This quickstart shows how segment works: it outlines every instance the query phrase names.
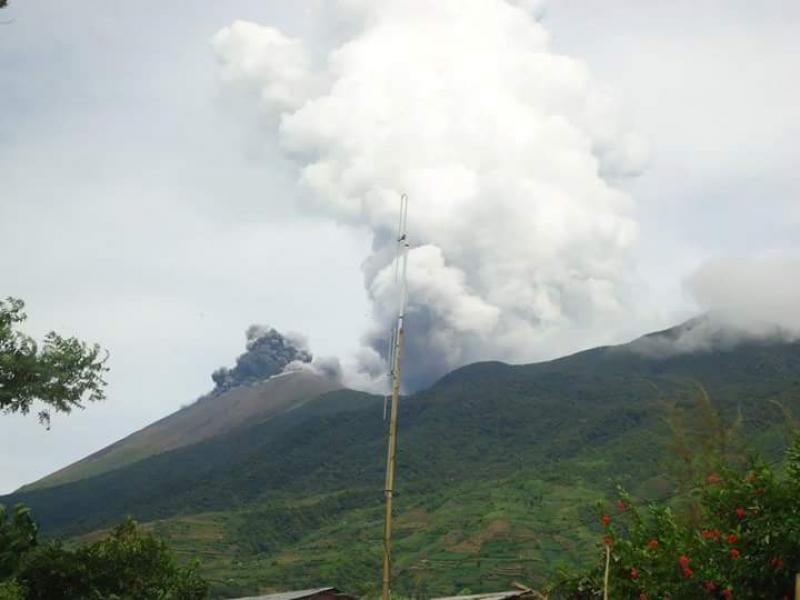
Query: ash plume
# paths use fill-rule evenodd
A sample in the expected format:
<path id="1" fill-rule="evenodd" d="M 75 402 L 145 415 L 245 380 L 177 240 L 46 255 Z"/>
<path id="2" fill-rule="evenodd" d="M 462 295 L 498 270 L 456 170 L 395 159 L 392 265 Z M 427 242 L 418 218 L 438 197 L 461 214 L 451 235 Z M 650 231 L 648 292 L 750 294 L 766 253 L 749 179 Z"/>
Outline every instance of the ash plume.
<path id="1" fill-rule="evenodd" d="M 310 364 L 313 357 L 307 350 L 305 340 L 299 336 L 291 334 L 283 335 L 272 328 L 260 325 L 251 325 L 246 332 L 246 351 L 237 358 L 235 366 L 229 369 L 222 367 L 214 372 L 211 377 L 215 384 L 215 392 L 221 392 L 236 386 L 252 384 L 282 373 L 289 365 Z"/>
<path id="2" fill-rule="evenodd" d="M 541 2 L 534 0 L 340 0 L 335 8 L 354 24 L 351 36 L 320 59 L 304 40 L 293 38 L 269 26 L 239 21 L 219 31 L 212 40 L 226 85 L 249 94 L 259 103 L 266 122 L 275 128 L 281 150 L 295 163 L 304 210 L 371 233 L 372 249 L 363 266 L 365 289 L 372 305 L 372 323 L 349 379 L 365 386 L 385 369 L 387 337 L 397 306 L 392 264 L 399 195 L 405 191 L 410 198 L 409 308 L 404 383 L 412 390 L 428 384 L 452 368 L 481 359 L 526 360 L 548 357 L 573 348 L 577 337 L 590 344 L 611 323 L 625 319 L 629 278 L 628 254 L 638 235 L 632 199 L 614 185 L 618 179 L 638 174 L 647 160 L 647 147 L 640 137 L 628 129 L 616 104 L 581 61 L 555 53 L 540 22 Z"/>

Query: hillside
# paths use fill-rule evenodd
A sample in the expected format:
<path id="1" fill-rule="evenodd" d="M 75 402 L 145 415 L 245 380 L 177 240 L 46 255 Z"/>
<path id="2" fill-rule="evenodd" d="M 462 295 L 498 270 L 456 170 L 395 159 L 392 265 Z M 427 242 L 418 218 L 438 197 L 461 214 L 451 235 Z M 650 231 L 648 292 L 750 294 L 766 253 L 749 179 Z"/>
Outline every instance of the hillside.
<path id="1" fill-rule="evenodd" d="M 729 345 L 722 350 L 678 354 L 643 352 L 642 339 L 627 345 L 594 349 L 550 362 L 516 366 L 482 362 L 452 372 L 432 387 L 401 402 L 396 567 L 399 591 L 421 595 L 451 593 L 467 587 L 475 592 L 507 585 L 513 579 L 539 583 L 558 566 L 580 563 L 593 551 L 596 532 L 593 504 L 620 482 L 642 496 L 671 494 L 665 463 L 670 460 L 664 449 L 671 436 L 666 417 L 676 411 L 691 412 L 703 384 L 729 421 L 741 413 L 745 436 L 769 454 L 776 453 L 786 440 L 785 409 L 800 415 L 800 343 L 756 341 Z M 0 501 L 29 503 L 47 533 L 78 535 L 109 525 L 128 513 L 148 522 L 182 553 L 201 556 L 220 596 L 263 589 L 310 587 L 322 581 L 364 593 L 375 590 L 379 565 L 385 431 L 381 398 L 344 389 L 324 394 L 259 422 L 248 422 L 225 433 L 171 449 L 97 475 L 43 489 L 22 491 Z M 676 335 L 674 331 L 655 334 L 656 340 Z"/>
<path id="2" fill-rule="evenodd" d="M 322 394 L 342 387 L 336 380 L 303 371 L 297 371 L 273 377 L 267 380 L 250 385 L 244 385 L 202 397 L 196 402 L 136 432 L 109 446 L 38 481 L 24 487 L 19 491 L 24 491 L 54 486 L 101 474 L 167 451 L 186 446 L 227 433 L 243 426 L 264 422 L 280 414 L 293 409 Z"/>

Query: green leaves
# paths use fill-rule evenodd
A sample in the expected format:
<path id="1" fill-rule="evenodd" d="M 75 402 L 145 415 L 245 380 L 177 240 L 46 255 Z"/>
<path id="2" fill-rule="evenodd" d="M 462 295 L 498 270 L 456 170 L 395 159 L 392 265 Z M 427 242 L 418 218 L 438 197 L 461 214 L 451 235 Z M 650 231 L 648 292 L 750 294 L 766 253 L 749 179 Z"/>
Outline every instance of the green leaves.
<path id="1" fill-rule="evenodd" d="M 22 556 L 36 546 L 38 529 L 30 514 L 30 509 L 20 504 L 15 505 L 9 514 L 5 506 L 0 503 L 0 581 L 11 576 L 17 569 Z"/>
<path id="2" fill-rule="evenodd" d="M 47 334 L 41 347 L 31 338 L 16 330 L 16 326 L 27 318 L 22 300 L 9 298 L 4 301 L 0 300 L 0 410 L 27 414 L 36 400 L 44 403 L 45 408 L 38 413 L 39 421 L 49 426 L 51 411 L 68 413 L 74 408 L 83 408 L 83 402 L 103 400 L 107 356 L 97 344 L 89 345 L 75 338 L 65 338 L 54 332 Z"/>
<path id="3" fill-rule="evenodd" d="M 35 527 L 27 509 L 17 506 L 14 520 L 0 529 L 0 558 L 4 559 L 5 572 L 0 573 L 0 599 L 49 600 L 56 597 L 65 600 L 202 600 L 208 596 L 208 583 L 198 575 L 198 565 L 193 563 L 186 567 L 178 567 L 164 542 L 141 530 L 134 521 L 128 520 L 119 526 L 106 538 L 73 550 L 66 548 L 58 540 L 37 546 L 35 539 Z M 5 535 L 9 531 L 14 535 Z"/>
<path id="4" fill-rule="evenodd" d="M 610 587 L 610 597 L 682 598 L 731 596 L 741 600 L 791 595 L 794 577 L 792 568 L 800 562 L 800 482 L 797 477 L 798 438 L 788 451 L 789 477 L 779 478 L 767 463 L 754 460 L 744 472 L 725 466 L 703 479 L 699 486 L 699 519 L 677 518 L 668 507 L 651 504 L 642 511 L 624 491 L 620 493 L 619 513 L 608 519 L 609 509 L 601 506 L 604 544 L 610 545 L 612 552 Z M 561 589 L 571 598 L 588 598 L 602 589 L 600 564 L 588 575 L 562 582 Z M 587 588 L 587 580 L 594 583 Z"/>
<path id="5" fill-rule="evenodd" d="M 790 478 L 800 487 L 800 435 L 794 441 L 787 451 L 787 472 Z"/>

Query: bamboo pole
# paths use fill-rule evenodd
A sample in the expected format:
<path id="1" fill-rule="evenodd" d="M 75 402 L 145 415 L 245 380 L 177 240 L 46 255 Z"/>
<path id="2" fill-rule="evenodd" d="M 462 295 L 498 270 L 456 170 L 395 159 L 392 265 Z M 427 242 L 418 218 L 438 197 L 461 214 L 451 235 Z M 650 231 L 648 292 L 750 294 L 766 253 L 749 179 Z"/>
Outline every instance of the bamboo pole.
<path id="1" fill-rule="evenodd" d="M 382 600 L 389 600 L 390 594 L 391 562 L 391 549 L 394 483 L 397 448 L 397 426 L 400 391 L 400 370 L 403 336 L 403 330 L 401 325 L 397 337 L 395 352 L 394 375 L 392 389 L 392 397 L 390 415 L 389 440 L 387 454 L 387 465 L 385 489 L 385 512 L 383 566 L 382 585 Z"/>
<path id="2" fill-rule="evenodd" d="M 382 600 L 390 600 L 391 588 L 391 559 L 393 502 L 397 448 L 397 428 L 401 381 L 401 367 L 403 348 L 405 311 L 407 302 L 407 274 L 408 242 L 406 234 L 407 206 L 407 196 L 402 193 L 398 237 L 397 275 L 401 278 L 398 316 L 394 338 L 394 345 L 391 363 L 391 373 L 392 379 L 390 419 L 385 486 L 385 514 L 383 544 Z"/>

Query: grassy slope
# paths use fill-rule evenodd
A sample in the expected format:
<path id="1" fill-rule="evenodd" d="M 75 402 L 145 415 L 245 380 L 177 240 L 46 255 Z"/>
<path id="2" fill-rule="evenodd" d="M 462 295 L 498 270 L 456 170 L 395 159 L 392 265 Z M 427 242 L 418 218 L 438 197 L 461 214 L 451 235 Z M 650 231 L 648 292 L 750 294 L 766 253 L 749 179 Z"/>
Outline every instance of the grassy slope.
<path id="1" fill-rule="evenodd" d="M 399 591 L 423 595 L 505 588 L 513 579 L 540 583 L 559 564 L 573 564 L 591 555 L 597 530 L 592 505 L 619 481 L 639 493 L 665 493 L 663 451 L 669 433 L 663 417 L 666 404 L 691 405 L 701 381 L 730 418 L 742 411 L 748 434 L 773 451 L 781 445 L 785 429 L 783 412 L 768 400 L 777 400 L 800 415 L 800 344 L 750 345 L 727 351 L 652 360 L 619 348 L 598 349 L 549 363 L 513 367 L 497 363 L 475 364 L 450 374 L 430 390 L 402 401 L 395 565 Z M 97 477 L 14 497 L 31 505 L 47 531 L 65 534 L 87 531 L 109 524 L 127 512 L 148 521 L 182 553 L 201 556 L 219 594 L 331 584 L 364 593 L 376 590 L 379 569 L 385 424 L 380 420 L 381 398 L 343 391 L 330 394 L 267 422 L 157 456 Z"/>
<path id="2" fill-rule="evenodd" d="M 251 386 L 238 387 L 220 394 L 211 394 L 184 408 L 128 436 L 108 447 L 22 488 L 23 491 L 50 487 L 99 475 L 139 461 L 154 455 L 209 439 L 240 427 L 245 424 L 266 421 L 324 393 L 337 389 L 340 385 L 334 381 L 305 372 L 285 374 Z"/>

